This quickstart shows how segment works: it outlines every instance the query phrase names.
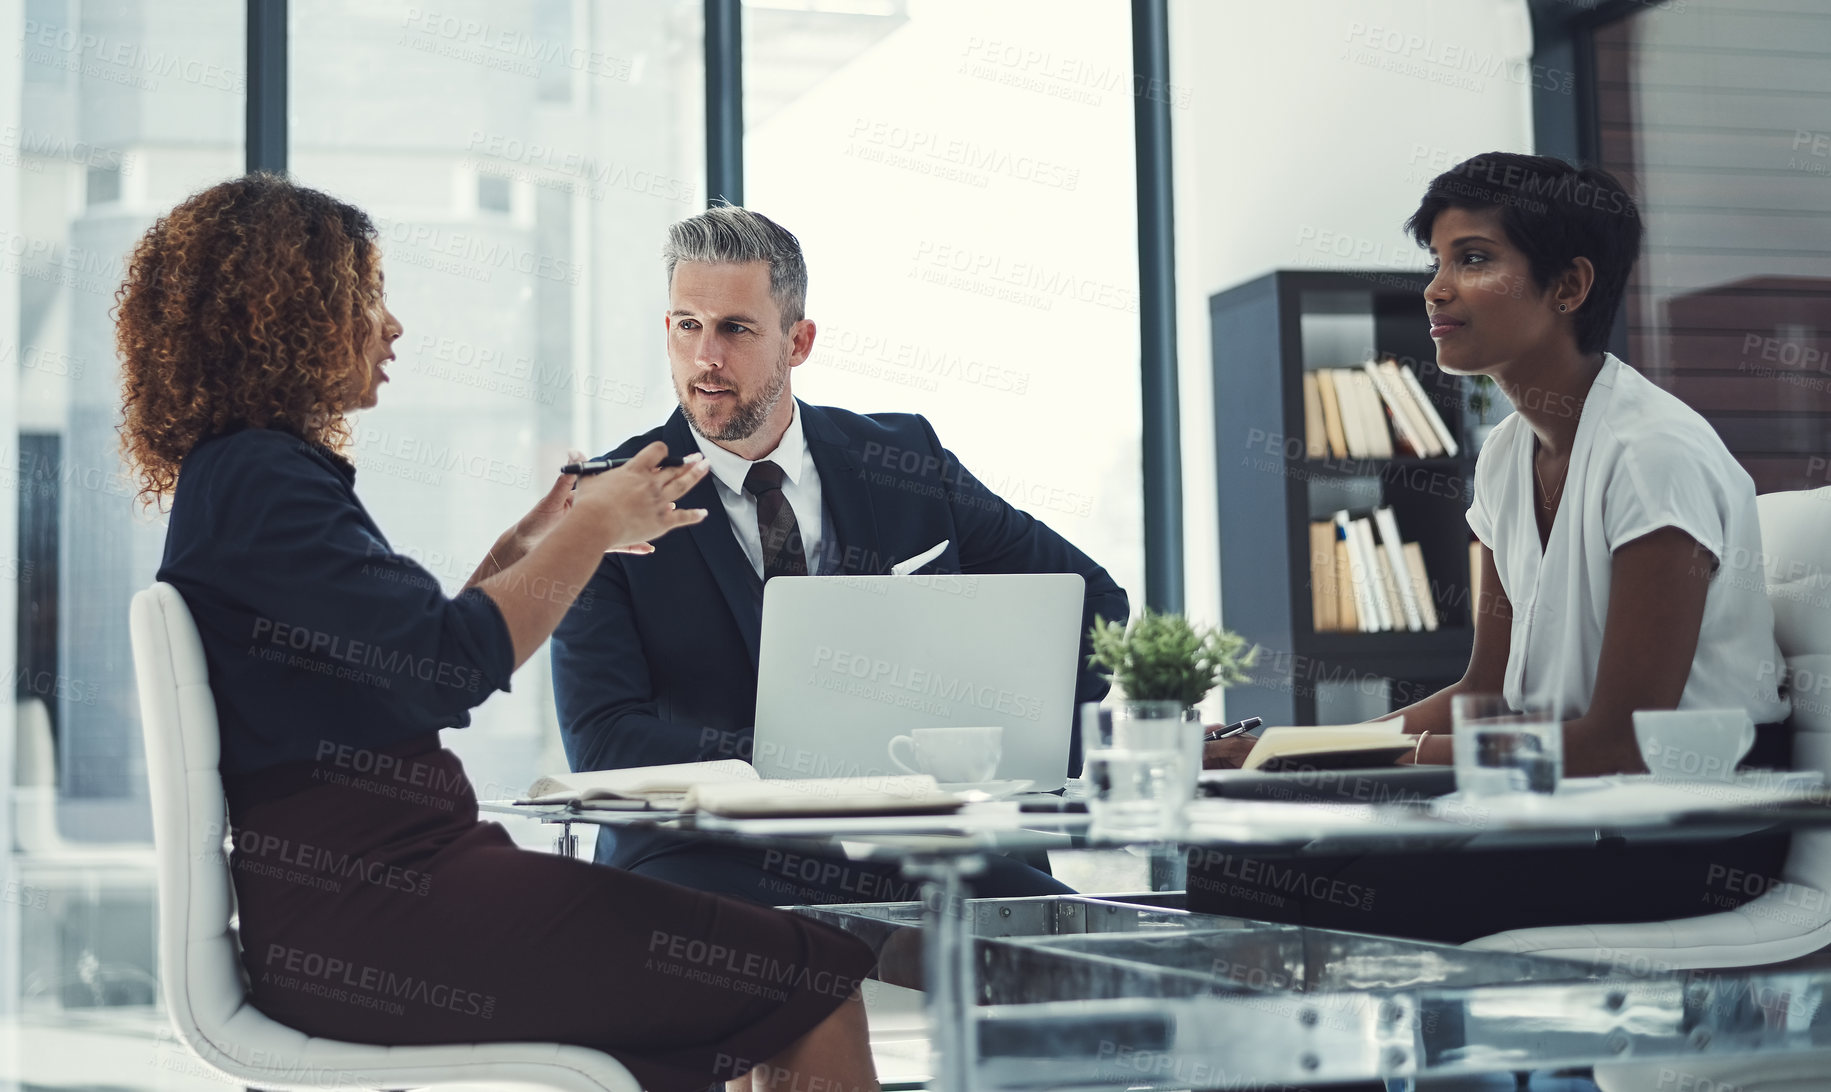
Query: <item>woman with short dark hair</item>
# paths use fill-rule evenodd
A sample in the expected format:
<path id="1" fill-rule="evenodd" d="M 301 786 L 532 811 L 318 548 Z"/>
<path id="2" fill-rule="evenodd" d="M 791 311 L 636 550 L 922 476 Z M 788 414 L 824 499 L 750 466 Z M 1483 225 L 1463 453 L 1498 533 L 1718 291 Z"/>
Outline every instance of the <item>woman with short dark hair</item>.
<path id="1" fill-rule="evenodd" d="M 657 443 L 622 468 L 582 479 L 566 476 L 494 546 L 461 593 L 448 599 L 430 573 L 394 550 L 355 494 L 346 414 L 376 404 L 401 326 L 385 305 L 375 226 L 359 209 L 271 174 L 253 174 L 200 192 L 157 221 L 135 247 L 118 301 L 117 341 L 124 365 L 124 444 L 148 501 L 173 504 L 160 578 L 180 590 L 199 628 L 218 715 L 243 954 L 254 1003 L 275 1020 L 316 1037 L 386 1045 L 521 1041 L 572 1043 L 615 1055 L 650 1091 L 699 1089 L 723 1079 L 735 1090 L 783 1085 L 876 1088 L 857 985 L 874 960 L 865 944 L 810 920 L 582 862 L 519 850 L 498 824 L 478 822 L 477 800 L 457 758 L 439 743 L 546 640 L 608 550 L 649 551 L 648 541 L 704 516 L 672 504 L 704 476 L 704 462 L 663 469 Z"/>
<path id="2" fill-rule="evenodd" d="M 1516 408 L 1489 436 L 1478 458 L 1468 521 L 1482 548 L 1472 654 L 1462 680 L 1396 713 L 1419 739 L 1412 760 L 1441 764 L 1452 762 L 1451 699 L 1460 694 L 1501 694 L 1514 709 L 1547 708 L 1562 721 L 1566 776 L 1645 772 L 1631 717 L 1640 709 L 1744 709 L 1759 732 L 1748 765 L 1789 766 L 1788 700 L 1778 687 L 1779 651 L 1760 566 L 1762 554 L 1753 483 L 1702 416 L 1605 350 L 1642 237 L 1638 205 L 1609 172 L 1539 156 L 1492 153 L 1472 158 L 1434 179 L 1406 228 L 1434 259 L 1423 301 L 1442 371 L 1491 377 Z M 1667 920 L 1733 907 L 1751 896 L 1706 886 L 1722 866 L 1777 879 L 1790 841 L 1784 834 L 1764 833 L 1707 845 L 1598 845 L 1594 850 L 1483 852 L 1458 856 L 1308 858 L 1285 864 L 1377 895 L 1349 902 L 1306 894 L 1342 889 L 1328 882 L 1257 900 L 1191 865 L 1190 906 L 1218 912 L 1457 942 L 1524 926 Z"/>

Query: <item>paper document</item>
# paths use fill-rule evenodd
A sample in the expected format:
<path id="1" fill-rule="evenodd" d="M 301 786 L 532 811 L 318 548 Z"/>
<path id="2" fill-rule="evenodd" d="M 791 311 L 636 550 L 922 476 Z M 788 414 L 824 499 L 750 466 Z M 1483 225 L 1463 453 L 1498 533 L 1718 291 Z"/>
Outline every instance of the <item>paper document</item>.
<path id="1" fill-rule="evenodd" d="M 902 562 L 894 564 L 891 568 L 890 575 L 908 575 L 940 556 L 951 540 L 944 539 L 929 549 Z"/>

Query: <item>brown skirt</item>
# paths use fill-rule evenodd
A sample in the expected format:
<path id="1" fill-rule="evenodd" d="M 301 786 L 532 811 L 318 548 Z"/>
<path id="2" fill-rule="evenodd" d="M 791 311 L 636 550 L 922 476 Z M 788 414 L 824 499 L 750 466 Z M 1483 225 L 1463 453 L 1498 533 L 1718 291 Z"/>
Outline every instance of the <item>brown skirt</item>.
<path id="1" fill-rule="evenodd" d="M 475 796 L 458 759 L 433 737 L 389 748 L 337 753 L 228 780 L 243 953 L 256 1007 L 283 1024 L 318 1037 L 378 1045 L 554 1041 L 597 1049 L 618 1058 L 650 1092 L 697 1089 L 738 1076 L 799 1040 L 848 998 L 875 961 L 866 944 L 811 920 L 596 865 L 518 849 L 499 824 L 478 821 Z"/>

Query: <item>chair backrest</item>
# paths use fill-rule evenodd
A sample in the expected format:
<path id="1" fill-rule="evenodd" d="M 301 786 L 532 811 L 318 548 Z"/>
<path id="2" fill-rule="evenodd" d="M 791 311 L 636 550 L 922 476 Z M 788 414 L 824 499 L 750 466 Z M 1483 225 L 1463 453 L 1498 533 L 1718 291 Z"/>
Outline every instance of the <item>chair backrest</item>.
<path id="1" fill-rule="evenodd" d="M 227 831 L 226 804 L 218 767 L 220 748 L 217 718 L 201 641 L 187 606 L 171 584 L 156 583 L 134 596 L 130 627 L 143 730 L 158 871 L 158 943 L 164 1000 L 180 1035 L 208 1060 L 214 1052 L 205 1029 L 220 1028 L 247 1003 L 247 989 L 239 959 L 239 943 L 232 924 L 233 893 L 224 844 Z"/>
<path id="2" fill-rule="evenodd" d="M 13 801 L 15 849 L 26 854 L 53 854 L 63 850 L 65 844 L 58 832 L 56 817 L 57 784 L 55 754 L 49 711 L 43 699 L 35 696 L 20 699 L 17 704 Z"/>
<path id="3" fill-rule="evenodd" d="M 1763 494 L 1757 498 L 1762 534 L 1766 589 L 1776 617 L 1776 637 L 1785 665 L 1785 676 L 1792 703 L 1793 763 L 1796 769 L 1822 771 L 1831 783 L 1831 486 L 1812 490 Z M 1831 893 L 1831 831 L 1808 831 L 1795 834 L 1784 878 Z"/>

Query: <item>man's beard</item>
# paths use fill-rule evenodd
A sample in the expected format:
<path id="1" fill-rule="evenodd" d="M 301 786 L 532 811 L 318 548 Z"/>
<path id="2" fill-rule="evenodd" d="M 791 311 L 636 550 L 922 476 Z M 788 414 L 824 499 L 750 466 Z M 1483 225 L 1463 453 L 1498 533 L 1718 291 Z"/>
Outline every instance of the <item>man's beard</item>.
<path id="1" fill-rule="evenodd" d="M 748 438 L 761 428 L 777 406 L 786 388 L 789 372 L 788 355 L 785 350 L 766 387 L 753 398 L 739 402 L 723 427 L 716 430 L 710 429 L 695 414 L 689 403 L 688 395 L 693 388 L 690 380 L 678 399 L 682 413 L 695 430 L 713 441 L 741 441 Z"/>

